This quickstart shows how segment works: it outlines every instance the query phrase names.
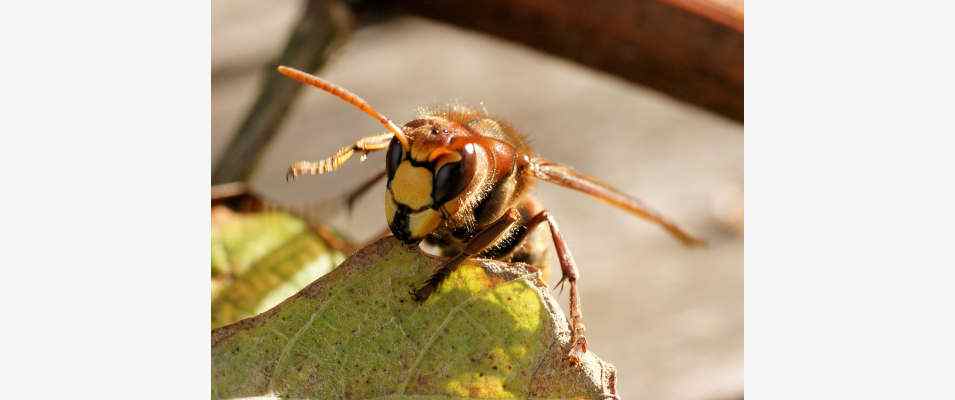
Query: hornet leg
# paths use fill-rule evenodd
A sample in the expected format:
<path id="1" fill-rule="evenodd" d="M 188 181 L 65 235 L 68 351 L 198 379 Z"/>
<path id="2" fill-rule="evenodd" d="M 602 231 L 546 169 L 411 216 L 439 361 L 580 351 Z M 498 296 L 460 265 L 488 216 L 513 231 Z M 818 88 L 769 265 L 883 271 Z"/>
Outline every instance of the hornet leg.
<path id="1" fill-rule="evenodd" d="M 576 282 L 579 276 L 575 261 L 562 236 L 555 220 L 548 211 L 544 210 L 534 216 L 527 224 L 529 230 L 534 228 L 539 224 L 546 221 L 550 230 L 561 267 L 562 277 L 557 286 L 563 287 L 565 282 L 570 284 L 569 297 L 570 326 L 571 330 L 571 352 L 569 356 L 572 362 L 579 362 L 579 353 L 587 352 L 587 342 L 584 335 L 585 329 L 582 319 L 581 306 Z"/>
<path id="2" fill-rule="evenodd" d="M 464 250 L 450 259 L 442 265 L 422 287 L 411 292 L 416 301 L 423 302 L 429 297 L 438 286 L 458 265 L 469 257 L 473 256 L 480 253 L 489 246 L 499 241 L 503 233 L 507 231 L 515 221 L 519 221 L 520 215 L 516 209 L 511 209 L 500 218 L 489 226 L 475 235 L 465 246 Z"/>

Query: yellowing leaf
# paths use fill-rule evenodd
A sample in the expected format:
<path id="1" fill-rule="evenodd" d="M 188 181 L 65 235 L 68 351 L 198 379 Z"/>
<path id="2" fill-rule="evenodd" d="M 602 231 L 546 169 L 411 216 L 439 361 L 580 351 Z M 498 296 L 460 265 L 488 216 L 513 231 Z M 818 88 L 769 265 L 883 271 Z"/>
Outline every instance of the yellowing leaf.
<path id="1" fill-rule="evenodd" d="M 569 337 L 567 322 L 548 288 L 542 286 L 536 272 L 529 271 L 525 265 L 482 260 L 470 260 L 453 273 L 424 305 L 413 301 L 408 291 L 425 281 L 442 261 L 408 248 L 390 236 L 371 245 L 346 260 L 341 266 L 266 313 L 212 331 L 212 360 L 213 398 L 237 398 L 259 396 L 324 399 L 339 398 L 606 398 L 614 396 L 615 368 L 588 351 L 579 365 L 571 365 L 566 359 Z"/>
<path id="2" fill-rule="evenodd" d="M 281 212 L 265 212 L 252 214 L 237 214 L 215 224 L 213 228 L 212 257 L 213 289 L 212 314 L 212 327 L 218 327 L 260 313 L 271 308 L 332 269 L 344 259 L 343 255 L 331 249 L 300 220 Z"/>

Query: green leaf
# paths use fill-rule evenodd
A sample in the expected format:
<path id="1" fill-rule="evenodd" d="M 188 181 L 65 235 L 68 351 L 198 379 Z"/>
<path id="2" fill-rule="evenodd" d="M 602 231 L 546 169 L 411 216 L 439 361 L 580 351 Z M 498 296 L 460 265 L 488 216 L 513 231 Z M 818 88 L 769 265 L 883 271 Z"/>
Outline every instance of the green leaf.
<path id="1" fill-rule="evenodd" d="M 251 214 L 236 214 L 213 226 L 212 256 L 213 291 L 212 312 L 212 324 L 214 328 L 260 313 L 273 307 L 319 277 L 330 271 L 344 259 L 343 255 L 329 248 L 303 221 L 283 212 L 266 212 Z"/>
<path id="2" fill-rule="evenodd" d="M 415 303 L 408 292 L 426 280 L 442 261 L 408 248 L 390 236 L 364 248 L 341 265 L 267 313 L 212 331 L 212 372 L 213 398 L 264 396 L 325 399 L 330 398 L 606 398 L 614 395 L 615 368 L 588 351 L 576 366 L 567 361 L 569 334 L 567 322 L 558 305 L 536 273 L 523 264 L 510 264 L 480 259 L 472 260 L 459 267 L 424 304 Z"/>

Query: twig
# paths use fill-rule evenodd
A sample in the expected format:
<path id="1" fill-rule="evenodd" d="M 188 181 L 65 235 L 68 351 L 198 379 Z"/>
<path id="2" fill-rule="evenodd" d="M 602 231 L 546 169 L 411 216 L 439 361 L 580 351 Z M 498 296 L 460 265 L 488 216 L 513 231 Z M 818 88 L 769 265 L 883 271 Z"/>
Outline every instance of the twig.
<path id="1" fill-rule="evenodd" d="M 710 0 L 597 0 L 583 4 L 577 0 L 490 0 L 478 2 L 465 0 L 408 0 L 401 2 L 404 10 L 458 26 L 482 31 L 569 59 L 641 84 L 739 121 L 743 121 L 743 18 L 742 1 Z"/>
<path id="2" fill-rule="evenodd" d="M 212 184 L 246 181 L 251 175 L 259 161 L 262 151 L 279 129 L 302 86 L 273 72 L 276 65 L 281 64 L 312 72 L 317 70 L 328 60 L 331 53 L 342 44 L 352 25 L 352 17 L 349 9 L 337 0 L 307 0 L 302 14 L 293 29 L 290 37 L 280 57 L 272 63 L 267 64 L 260 91 L 254 104 L 227 148 L 214 171 Z"/>

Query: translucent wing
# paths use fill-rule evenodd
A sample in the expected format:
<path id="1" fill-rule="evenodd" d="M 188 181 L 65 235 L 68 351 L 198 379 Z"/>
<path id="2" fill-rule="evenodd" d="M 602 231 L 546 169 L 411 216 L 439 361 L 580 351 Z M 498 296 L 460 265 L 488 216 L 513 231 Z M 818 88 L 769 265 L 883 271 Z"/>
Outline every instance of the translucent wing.
<path id="1" fill-rule="evenodd" d="M 704 242 L 694 237 L 646 205 L 641 201 L 618 190 L 609 185 L 589 176 L 576 171 L 570 167 L 552 162 L 541 158 L 531 159 L 531 171 L 536 178 L 585 193 L 603 202 L 626 211 L 636 216 L 659 225 L 684 244 L 688 246 L 702 245 Z"/>

